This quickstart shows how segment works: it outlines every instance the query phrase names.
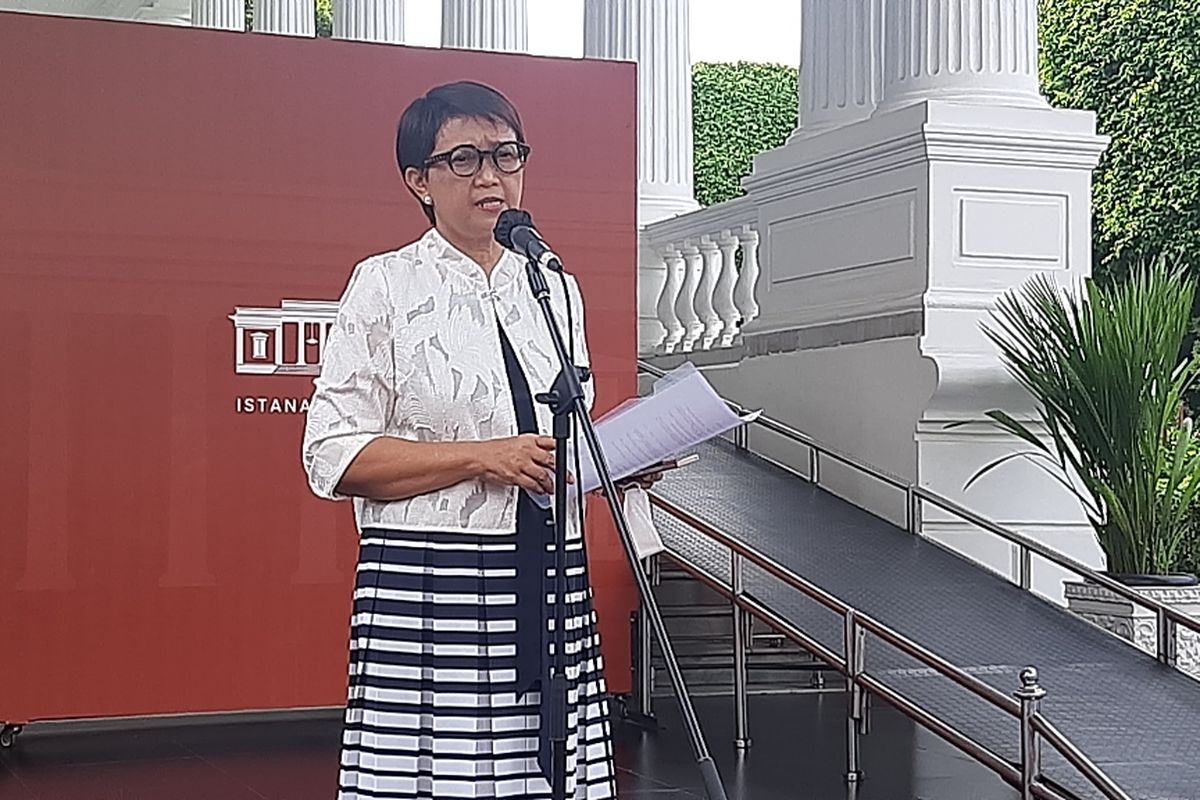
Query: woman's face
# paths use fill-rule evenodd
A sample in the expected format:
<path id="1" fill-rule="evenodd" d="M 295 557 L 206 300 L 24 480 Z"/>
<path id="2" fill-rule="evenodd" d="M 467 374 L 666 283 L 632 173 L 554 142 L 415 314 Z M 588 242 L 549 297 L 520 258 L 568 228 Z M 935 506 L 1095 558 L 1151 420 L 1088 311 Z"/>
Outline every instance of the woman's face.
<path id="1" fill-rule="evenodd" d="M 485 154 L 478 160 L 468 151 L 460 151 L 451 159 L 442 158 L 429 166 L 425 175 L 410 167 L 405 178 L 422 203 L 429 198 L 437 216 L 438 226 L 453 242 L 476 243 L 490 241 L 497 218 L 507 208 L 520 208 L 523 188 L 523 162 L 514 162 L 512 156 L 516 149 L 510 145 L 517 141 L 516 133 L 506 124 L 479 118 L 456 118 L 447 121 L 439 132 L 431 158 L 450 154 L 463 145 L 471 145 L 482 151 L 492 151 L 499 145 L 510 143 L 499 154 L 500 164 L 506 168 L 517 167 L 513 173 L 498 169 L 492 156 Z M 466 175 L 457 173 L 468 173 L 477 161 L 478 170 Z"/>

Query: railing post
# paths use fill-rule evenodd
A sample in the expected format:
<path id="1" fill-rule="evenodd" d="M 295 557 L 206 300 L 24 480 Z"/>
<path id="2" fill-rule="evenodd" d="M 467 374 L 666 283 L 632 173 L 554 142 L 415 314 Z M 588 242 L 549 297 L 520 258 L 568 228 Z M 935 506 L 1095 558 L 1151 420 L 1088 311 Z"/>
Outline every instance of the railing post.
<path id="1" fill-rule="evenodd" d="M 1040 742 L 1033 725 L 1034 716 L 1039 712 L 1041 699 L 1045 697 L 1046 691 L 1038 684 L 1038 673 L 1035 667 L 1028 666 L 1020 674 L 1021 688 L 1014 694 L 1021 704 L 1021 741 L 1020 745 L 1022 774 L 1021 785 L 1022 800 L 1034 800 L 1033 787 L 1041 778 Z"/>
<path id="2" fill-rule="evenodd" d="M 845 649 L 847 684 L 847 765 L 846 780 L 850 783 L 858 783 L 864 777 L 861 765 L 860 736 L 866 729 L 866 707 L 865 692 L 858 680 L 865 670 L 865 631 L 859 627 L 856 613 L 852 608 L 846 611 L 845 624 Z"/>
<path id="3" fill-rule="evenodd" d="M 906 489 L 905 529 L 910 533 L 915 535 L 920 532 L 920 521 L 921 501 L 919 496 L 916 492 L 916 487 L 910 484 Z"/>
<path id="4" fill-rule="evenodd" d="M 1016 576 L 1018 585 L 1024 590 L 1029 591 L 1032 585 L 1032 551 L 1021 543 L 1018 547 L 1018 559 L 1016 567 Z"/>
<path id="5" fill-rule="evenodd" d="M 1177 647 L 1176 622 L 1167 615 L 1165 608 L 1159 608 L 1157 612 L 1157 656 L 1159 661 L 1164 664 L 1170 666 L 1176 665 L 1178 657 Z"/>
<path id="6" fill-rule="evenodd" d="M 731 593 L 734 647 L 733 679 L 734 683 L 735 723 L 735 745 L 738 750 L 747 750 L 751 743 L 748 731 L 747 686 L 748 679 L 747 668 L 747 613 L 741 608 L 739 601 L 743 594 L 743 559 L 740 553 L 733 551 L 731 555 Z"/>
<path id="7" fill-rule="evenodd" d="M 815 447 L 810 447 L 809 452 L 809 464 L 810 480 L 812 484 L 820 486 L 820 450 Z"/>
<path id="8" fill-rule="evenodd" d="M 644 609 L 639 608 L 636 629 L 636 640 L 635 645 L 637 650 L 635 660 L 637 665 L 636 680 L 638 707 L 637 711 L 643 722 L 653 718 L 652 698 L 654 682 L 654 671 L 652 663 L 652 629 L 650 621 Z M 656 586 L 660 583 L 659 558 L 657 554 L 649 557 L 643 561 L 643 567 L 649 577 L 651 586 Z"/>
<path id="9" fill-rule="evenodd" d="M 749 446 L 749 424 L 743 423 L 734 428 L 734 444 L 736 448 L 742 451 L 748 450 Z"/>

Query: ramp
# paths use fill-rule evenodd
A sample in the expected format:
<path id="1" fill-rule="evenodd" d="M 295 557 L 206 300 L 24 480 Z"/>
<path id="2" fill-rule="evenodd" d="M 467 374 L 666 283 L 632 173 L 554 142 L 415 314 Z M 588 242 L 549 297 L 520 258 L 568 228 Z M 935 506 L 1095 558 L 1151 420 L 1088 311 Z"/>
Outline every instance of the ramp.
<path id="1" fill-rule="evenodd" d="M 729 596 L 740 587 L 739 606 L 779 626 L 842 672 L 855 671 L 855 654 L 846 660 L 847 617 L 853 617 L 862 637 L 856 684 L 877 697 L 888 699 L 1019 786 L 1022 767 L 1020 704 L 1013 698 L 1023 667 L 1035 665 L 1046 692 L 1037 721 L 1075 761 L 1074 765 L 1055 747 L 1042 743 L 1041 780 L 1030 797 L 1129 797 L 1139 800 L 1193 800 L 1200 797 L 1200 682 L 1003 578 L 840 499 L 811 482 L 731 442 L 719 440 L 702 448 L 702 461 L 663 480 L 656 489 L 655 514 L 671 559 Z M 743 573 L 738 588 L 731 573 L 735 552 Z"/>

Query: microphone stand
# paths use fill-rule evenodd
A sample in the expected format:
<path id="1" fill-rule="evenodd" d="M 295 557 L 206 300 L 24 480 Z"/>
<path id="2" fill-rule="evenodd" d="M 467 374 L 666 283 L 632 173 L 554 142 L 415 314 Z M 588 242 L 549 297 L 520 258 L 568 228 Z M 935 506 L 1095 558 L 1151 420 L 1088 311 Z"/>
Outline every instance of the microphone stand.
<path id="1" fill-rule="evenodd" d="M 647 576 L 639 563 L 628 522 L 617 498 L 617 491 L 591 419 L 583 403 L 584 395 L 581 382 L 581 370 L 568 352 L 550 302 L 550 290 L 539 263 L 527 258 L 527 272 L 533 294 L 540 306 L 562 366 L 549 392 L 536 395 L 537 401 L 549 406 L 553 414 L 553 435 L 556 441 L 555 482 L 555 637 L 553 667 L 550 683 L 551 787 L 553 800 L 566 800 L 567 687 L 565 641 L 566 553 L 568 440 L 570 435 L 572 418 L 577 419 L 583 430 L 613 518 L 621 537 L 637 583 L 643 606 L 658 640 L 692 745 L 709 800 L 726 800 L 726 794 L 704 738 L 664 623 Z"/>

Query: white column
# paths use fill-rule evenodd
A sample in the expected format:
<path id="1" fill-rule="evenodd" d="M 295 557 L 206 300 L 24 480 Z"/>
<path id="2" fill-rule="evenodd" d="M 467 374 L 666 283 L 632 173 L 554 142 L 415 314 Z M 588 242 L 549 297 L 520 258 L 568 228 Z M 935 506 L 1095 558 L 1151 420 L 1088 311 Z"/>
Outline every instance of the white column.
<path id="1" fill-rule="evenodd" d="M 242 31 L 245 26 L 245 6 L 243 0 L 191 0 L 191 24 L 195 27 L 201 27 Z"/>
<path id="2" fill-rule="evenodd" d="M 986 102 L 995 104 L 1044 107 L 1048 105 L 1038 90 L 1037 0 L 884 0 L 885 58 L 881 110 L 888 110 L 926 99 Z"/>
<path id="3" fill-rule="evenodd" d="M 404 0 L 334 0 L 333 9 L 333 36 L 340 39 L 401 44 L 404 40 Z"/>
<path id="4" fill-rule="evenodd" d="M 689 0 L 585 0 L 584 57 L 637 61 L 638 67 L 638 131 L 639 225 L 698 209 L 693 190 L 693 153 L 691 63 L 689 41 Z"/>
<path id="5" fill-rule="evenodd" d="M 235 343 L 236 353 L 236 364 L 238 368 L 245 364 L 245 339 L 246 335 L 245 331 L 241 326 L 235 327 L 236 339 Z"/>
<path id="6" fill-rule="evenodd" d="M 306 354 L 305 350 L 306 346 L 306 327 L 308 323 L 302 320 L 297 322 L 297 355 L 296 366 L 304 366 L 306 363 Z"/>
<path id="7" fill-rule="evenodd" d="M 302 36 L 315 36 L 315 0 L 255 0 L 253 16 L 253 29 L 257 32 L 283 34 Z"/>
<path id="8" fill-rule="evenodd" d="M 1049 275 L 1060 285 L 1074 284 L 1091 270 L 1091 174 L 1105 148 L 1091 114 L 1049 107 L 1037 93 L 1036 0 L 882 0 L 883 72 L 878 109 L 867 119 L 825 136 L 795 136 L 788 146 L 760 154 L 744 186 L 758 213 L 763 270 L 758 297 L 762 315 L 741 331 L 751 357 L 732 369 L 713 372 L 742 406 L 758 407 L 833 447 L 930 489 L 1094 567 L 1103 563 L 1080 503 L 1038 465 L 1016 459 L 967 489 L 969 479 L 990 462 L 1031 448 L 987 423 L 987 412 L 998 408 L 1020 418 L 1031 412 L 1029 397 L 1009 373 L 983 331 L 1000 296 L 1037 274 Z M 926 505 L 919 520 L 921 533 L 992 569 L 1011 570 L 1010 545 Z M 899 496 L 832 467 L 823 472 L 823 484 L 841 497 L 902 524 L 906 506 Z M 1062 571 L 1039 561 L 1033 577 L 1034 589 L 1056 601 L 1062 597 Z M 833 19 L 832 3 L 815 3 L 817 19 Z M 734 300 L 750 299 L 738 292 L 751 284 L 739 278 Z M 839 45 L 831 35 L 829 59 Z M 775 451 L 784 463 L 794 456 Z"/>
<path id="9" fill-rule="evenodd" d="M 793 137 L 807 136 L 867 118 L 874 110 L 879 96 L 881 80 L 881 60 L 880 55 L 882 0 L 803 0 L 801 20 L 801 56 L 800 60 L 798 128 Z"/>
<path id="10" fill-rule="evenodd" d="M 526 0 L 442 0 L 442 43 L 443 47 L 498 51 L 526 52 L 528 48 L 528 17 Z"/>

